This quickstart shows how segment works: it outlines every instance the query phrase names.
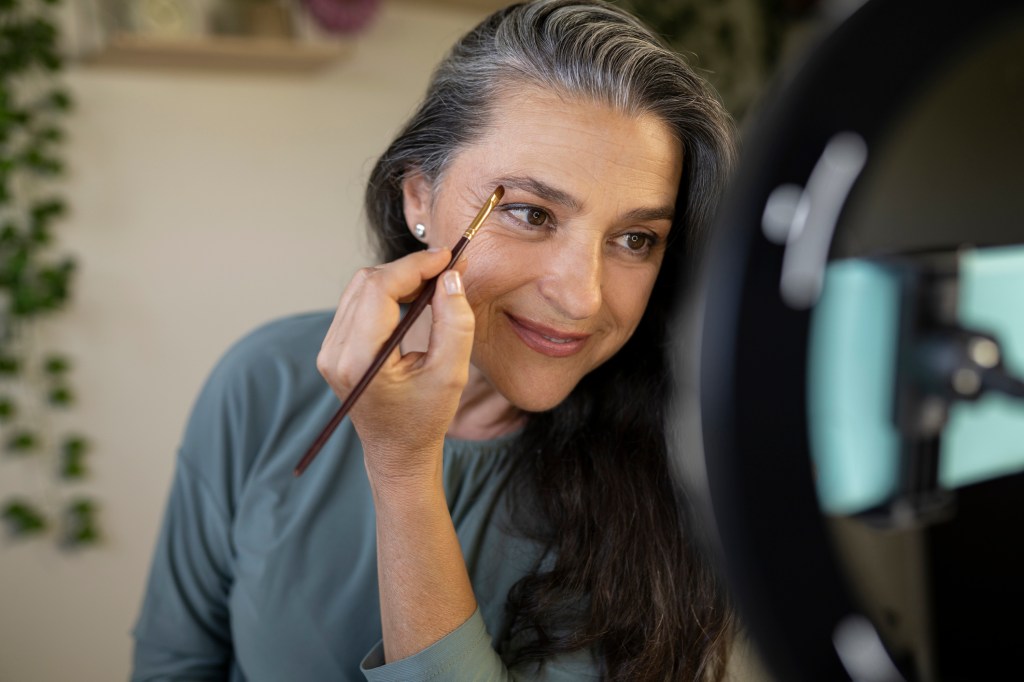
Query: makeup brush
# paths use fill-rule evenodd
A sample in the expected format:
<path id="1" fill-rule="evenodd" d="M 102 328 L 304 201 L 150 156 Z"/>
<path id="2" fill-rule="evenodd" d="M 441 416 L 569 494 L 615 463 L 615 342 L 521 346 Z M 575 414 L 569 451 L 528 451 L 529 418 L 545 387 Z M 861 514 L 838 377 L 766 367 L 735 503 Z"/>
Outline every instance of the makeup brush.
<path id="1" fill-rule="evenodd" d="M 492 210 L 501 199 L 505 189 L 499 185 L 490 196 L 459 240 L 452 249 L 451 259 L 440 274 L 426 282 L 421 292 L 411 304 L 396 328 L 388 338 L 370 366 L 349 394 L 333 417 L 307 451 L 294 469 L 295 477 L 301 475 L 317 455 L 338 425 L 350 410 L 413 324 L 430 302 L 435 291 L 438 279 L 444 273 L 453 267 Z"/>

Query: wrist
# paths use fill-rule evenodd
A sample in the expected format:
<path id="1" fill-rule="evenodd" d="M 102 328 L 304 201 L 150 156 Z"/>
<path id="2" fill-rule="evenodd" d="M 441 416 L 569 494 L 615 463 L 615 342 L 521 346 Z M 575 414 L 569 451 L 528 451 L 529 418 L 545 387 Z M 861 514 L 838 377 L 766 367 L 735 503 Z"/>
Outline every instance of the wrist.
<path id="1" fill-rule="evenodd" d="M 421 500 L 428 500 L 436 496 L 439 491 L 443 496 L 443 445 L 439 444 L 431 447 L 409 450 L 405 448 L 384 448 L 378 447 L 364 448 L 364 461 L 370 486 L 375 499 L 378 503 L 396 500 L 410 503 Z"/>

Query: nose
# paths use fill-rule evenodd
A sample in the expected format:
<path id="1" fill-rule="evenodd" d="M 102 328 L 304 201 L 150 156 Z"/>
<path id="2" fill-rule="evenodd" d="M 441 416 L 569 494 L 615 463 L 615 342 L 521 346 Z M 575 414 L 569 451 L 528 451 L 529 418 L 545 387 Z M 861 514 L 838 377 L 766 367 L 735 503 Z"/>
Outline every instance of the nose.
<path id="1" fill-rule="evenodd" d="M 558 313 L 571 320 L 584 320 L 597 314 L 602 306 L 602 281 L 603 277 L 602 240 L 575 240 L 548 251 L 545 273 L 540 282 L 540 293 L 555 309 Z"/>

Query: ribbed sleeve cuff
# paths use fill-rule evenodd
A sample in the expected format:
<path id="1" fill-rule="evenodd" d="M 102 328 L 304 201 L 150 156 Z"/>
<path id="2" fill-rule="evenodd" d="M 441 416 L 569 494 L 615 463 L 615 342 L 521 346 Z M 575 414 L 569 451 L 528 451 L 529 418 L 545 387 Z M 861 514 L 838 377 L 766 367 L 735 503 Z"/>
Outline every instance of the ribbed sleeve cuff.
<path id="1" fill-rule="evenodd" d="M 495 650 L 478 607 L 467 621 L 437 642 L 412 656 L 385 665 L 383 643 L 379 642 L 364 658 L 359 667 L 369 682 L 413 682 L 426 681 L 439 682 L 443 680 L 501 679 L 507 675 Z"/>

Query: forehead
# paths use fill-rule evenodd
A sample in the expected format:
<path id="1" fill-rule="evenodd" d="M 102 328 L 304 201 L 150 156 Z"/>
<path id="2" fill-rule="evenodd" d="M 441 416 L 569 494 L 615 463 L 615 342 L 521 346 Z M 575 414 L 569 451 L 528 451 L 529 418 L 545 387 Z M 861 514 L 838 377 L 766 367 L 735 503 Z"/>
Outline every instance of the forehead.
<path id="1" fill-rule="evenodd" d="M 471 165 L 479 172 L 500 165 L 506 171 L 554 174 L 558 176 L 571 176 L 580 182 L 607 183 L 651 191 L 676 191 L 682 170 L 682 145 L 669 126 L 656 115 L 624 113 L 604 103 L 572 96 L 539 86 L 516 83 L 501 88 L 491 103 L 487 126 L 481 136 L 455 156 L 460 165 Z"/>

